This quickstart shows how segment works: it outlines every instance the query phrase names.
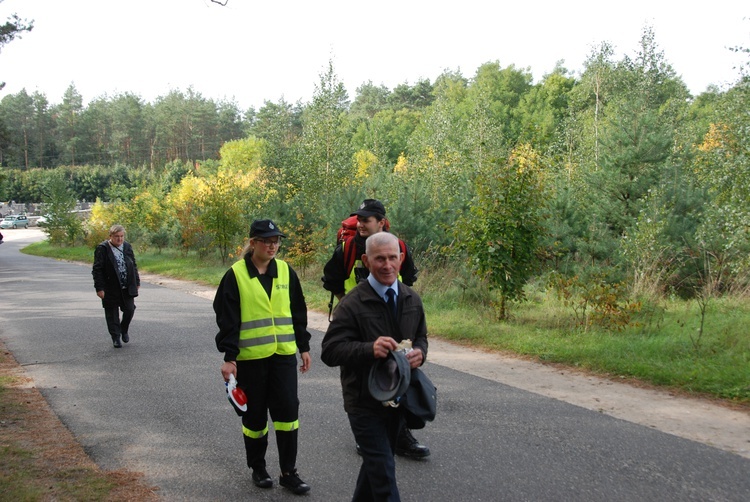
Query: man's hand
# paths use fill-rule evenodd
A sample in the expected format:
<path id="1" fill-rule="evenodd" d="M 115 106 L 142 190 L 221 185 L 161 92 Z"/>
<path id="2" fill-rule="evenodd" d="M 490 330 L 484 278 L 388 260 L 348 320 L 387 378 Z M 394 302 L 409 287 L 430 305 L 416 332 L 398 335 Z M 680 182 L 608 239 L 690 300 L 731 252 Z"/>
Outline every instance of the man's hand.
<path id="1" fill-rule="evenodd" d="M 375 358 L 385 358 L 391 350 L 395 350 L 398 346 L 398 343 L 391 337 L 382 336 L 377 338 L 373 345 L 373 353 Z"/>
<path id="2" fill-rule="evenodd" d="M 424 359 L 424 356 L 420 348 L 416 348 L 406 353 L 406 357 L 409 362 L 411 369 L 417 368 L 421 365 Z"/>
<path id="3" fill-rule="evenodd" d="M 308 351 L 300 354 L 302 363 L 300 367 L 300 372 L 303 373 L 307 372 L 310 369 L 311 365 L 311 357 Z"/>
<path id="4" fill-rule="evenodd" d="M 101 299 L 104 299 L 105 293 L 103 290 L 100 290 L 96 292 L 97 296 Z"/>

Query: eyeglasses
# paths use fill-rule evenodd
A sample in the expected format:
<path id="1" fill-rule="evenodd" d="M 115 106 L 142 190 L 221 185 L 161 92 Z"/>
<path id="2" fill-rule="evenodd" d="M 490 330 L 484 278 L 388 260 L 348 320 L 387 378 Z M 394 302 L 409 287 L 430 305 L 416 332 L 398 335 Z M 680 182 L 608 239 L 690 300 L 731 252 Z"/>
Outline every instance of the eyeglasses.
<path id="1" fill-rule="evenodd" d="M 255 238 L 255 242 L 261 243 L 267 246 L 279 246 L 281 242 L 280 243 L 280 239 L 272 240 L 260 238 Z"/>

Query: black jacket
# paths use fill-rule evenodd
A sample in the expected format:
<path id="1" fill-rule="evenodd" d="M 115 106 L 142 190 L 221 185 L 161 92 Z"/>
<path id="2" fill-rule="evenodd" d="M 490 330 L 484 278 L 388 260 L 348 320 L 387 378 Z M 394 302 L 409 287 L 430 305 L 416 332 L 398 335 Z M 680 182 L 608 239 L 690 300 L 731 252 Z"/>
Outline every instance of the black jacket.
<path id="1" fill-rule="evenodd" d="M 127 242 L 123 242 L 123 250 L 127 271 L 127 284 L 126 291 L 122 291 L 117 272 L 115 258 L 110 243 L 106 240 L 97 245 L 94 254 L 94 262 L 92 270 L 95 291 L 105 291 L 105 302 L 108 296 L 110 299 L 119 298 L 122 292 L 132 297 L 138 296 L 138 288 L 140 285 L 140 279 L 132 246 Z"/>
<path id="2" fill-rule="evenodd" d="M 340 373 L 345 410 L 349 413 L 381 413 L 385 407 L 371 396 L 368 389 L 368 378 L 371 366 L 376 362 L 373 352 L 374 341 L 381 336 L 390 336 L 398 342 L 407 339 L 412 340 L 412 348 L 420 348 L 426 361 L 428 347 L 426 322 L 422 301 L 416 292 L 406 285 L 399 283 L 398 305 L 398 319 L 395 323 L 386 304 L 367 281 L 363 281 L 343 297 L 333 315 L 333 319 L 323 339 L 321 359 L 327 366 L 341 366 Z"/>

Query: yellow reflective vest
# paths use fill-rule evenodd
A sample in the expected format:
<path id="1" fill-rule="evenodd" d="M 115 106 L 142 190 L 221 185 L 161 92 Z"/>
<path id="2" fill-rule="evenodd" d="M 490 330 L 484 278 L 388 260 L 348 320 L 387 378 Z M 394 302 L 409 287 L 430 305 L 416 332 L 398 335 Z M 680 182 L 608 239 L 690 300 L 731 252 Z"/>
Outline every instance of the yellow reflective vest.
<path id="1" fill-rule="evenodd" d="M 296 353 L 296 344 L 292 319 L 290 295 L 289 266 L 283 261 L 276 258 L 277 277 L 273 279 L 272 292 L 270 300 L 258 278 L 250 278 L 244 259 L 232 265 L 239 291 L 241 321 L 239 337 L 239 346 L 240 350 L 237 360 L 251 360 L 269 357 L 274 354 L 291 355 Z"/>

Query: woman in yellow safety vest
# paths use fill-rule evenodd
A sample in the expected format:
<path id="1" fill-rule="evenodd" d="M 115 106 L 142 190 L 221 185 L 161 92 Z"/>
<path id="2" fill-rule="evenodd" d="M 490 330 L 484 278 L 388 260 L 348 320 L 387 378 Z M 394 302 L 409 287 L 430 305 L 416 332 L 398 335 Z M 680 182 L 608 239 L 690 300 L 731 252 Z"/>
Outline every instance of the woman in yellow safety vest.
<path id="1" fill-rule="evenodd" d="M 265 455 L 268 444 L 268 413 L 273 421 L 279 455 L 280 473 L 279 484 L 299 495 L 309 492 L 310 486 L 300 479 L 296 469 L 298 434 L 297 352 L 301 359 L 300 371 L 304 373 L 309 370 L 311 363 L 306 304 L 299 280 L 295 272 L 285 261 L 275 258 L 284 235 L 272 220 L 253 220 L 250 231 L 250 239 L 239 260 L 225 274 L 218 288 L 213 304 L 219 331 L 216 337 L 217 349 L 225 354 L 221 372 L 226 382 L 234 374 L 238 386 L 247 395 L 247 409 L 242 416 L 242 428 L 248 466 L 252 471 L 252 480 L 259 488 L 270 488 L 274 484 L 266 469 Z"/>

